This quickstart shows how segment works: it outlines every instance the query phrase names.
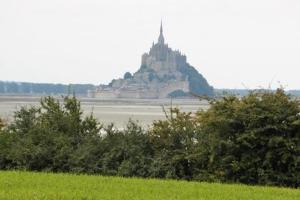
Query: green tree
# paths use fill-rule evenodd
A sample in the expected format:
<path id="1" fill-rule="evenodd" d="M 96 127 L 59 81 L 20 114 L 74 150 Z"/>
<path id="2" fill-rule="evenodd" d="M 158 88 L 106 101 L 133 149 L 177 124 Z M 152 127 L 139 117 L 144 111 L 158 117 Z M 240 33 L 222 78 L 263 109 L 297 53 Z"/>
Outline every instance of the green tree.
<path id="1" fill-rule="evenodd" d="M 103 172 L 109 175 L 132 176 L 148 177 L 150 172 L 149 173 L 149 168 L 151 161 L 153 150 L 148 136 L 142 128 L 137 123 L 130 120 L 127 125 L 126 129 L 124 131 L 120 131 L 116 130 L 113 126 L 108 127 L 106 131 L 107 135 L 104 137 L 102 145 L 105 149 L 102 158 L 103 168 Z"/>
<path id="2" fill-rule="evenodd" d="M 155 150 L 155 155 L 154 160 L 152 164 L 152 176 L 157 177 L 192 179 L 193 175 L 193 168 L 195 163 L 194 150 L 197 142 L 196 140 L 198 132 L 197 133 L 198 129 L 196 128 L 198 125 L 190 113 L 180 112 L 180 110 L 176 108 L 170 108 L 170 115 L 166 115 L 167 119 L 154 122 L 152 127 L 149 132 L 150 138 Z"/>
<path id="3" fill-rule="evenodd" d="M 230 96 L 214 102 L 209 110 L 205 112 L 199 112 L 197 117 L 201 126 L 203 136 L 208 139 L 207 141 L 209 148 L 207 148 L 209 157 L 208 170 L 218 178 L 223 181 L 234 181 L 255 184 L 264 184 L 279 185 L 300 186 L 300 172 L 300 106 L 299 101 L 285 94 L 283 90 L 279 89 L 275 92 L 254 92 L 247 96 L 240 99 L 236 97 Z"/>
<path id="4" fill-rule="evenodd" d="M 125 73 L 123 78 L 126 80 L 127 79 L 132 79 L 133 77 L 131 73 L 129 72 L 127 72 Z"/>
<path id="5" fill-rule="evenodd" d="M 2 129 L 2 127 L 3 129 L 5 125 L 3 120 L 0 118 L 0 132 Z"/>
<path id="6" fill-rule="evenodd" d="M 73 171 L 72 167 L 77 168 L 79 167 L 73 163 L 79 163 L 71 159 L 75 159 L 75 155 L 84 145 L 89 146 L 89 138 L 100 138 L 99 134 L 98 134 L 101 127 L 97 121 L 91 116 L 84 118 L 83 119 L 79 101 L 74 97 L 65 97 L 62 104 L 57 100 L 51 97 L 46 97 L 41 100 L 41 106 L 37 108 L 33 107 L 28 108 L 23 107 L 15 113 L 13 122 L 8 127 L 5 137 L 14 139 L 6 139 L 11 147 L 6 155 L 6 160 L 9 160 L 12 168 L 18 168 L 31 170 L 62 171 Z"/>

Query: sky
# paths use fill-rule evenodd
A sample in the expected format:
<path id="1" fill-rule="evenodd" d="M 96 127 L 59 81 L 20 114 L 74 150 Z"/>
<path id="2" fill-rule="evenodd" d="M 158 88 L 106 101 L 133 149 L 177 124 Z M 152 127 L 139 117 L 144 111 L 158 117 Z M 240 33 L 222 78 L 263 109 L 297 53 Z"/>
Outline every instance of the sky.
<path id="1" fill-rule="evenodd" d="M 229 88 L 236 89 L 265 88 L 282 86 L 288 89 L 300 89 L 300 0 L 163 0 L 26 0 L 0 0 L 0 80 L 9 81 L 20 81 L 46 83 L 79 83 L 108 84 L 112 79 L 122 77 L 126 71 L 133 73 L 140 67 L 142 54 L 149 51 L 153 41 L 156 42 L 159 34 L 160 20 L 163 24 L 165 40 L 171 48 L 179 50 L 187 56 L 187 61 L 199 71 L 214 88 Z"/>

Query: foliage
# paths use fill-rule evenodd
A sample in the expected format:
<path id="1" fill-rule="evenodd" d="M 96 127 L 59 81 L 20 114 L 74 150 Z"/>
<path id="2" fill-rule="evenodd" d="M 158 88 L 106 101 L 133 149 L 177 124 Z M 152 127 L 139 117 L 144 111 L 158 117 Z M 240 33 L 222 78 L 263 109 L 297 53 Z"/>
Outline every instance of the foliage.
<path id="1" fill-rule="evenodd" d="M 279 89 L 275 93 L 267 92 L 258 93 L 254 92 L 247 96 L 240 99 L 233 96 L 224 97 L 222 100 L 214 102 L 211 107 L 207 112 L 199 112 L 197 117 L 204 135 L 208 138 L 209 152 L 209 161 L 208 166 L 209 172 L 213 174 L 219 179 L 223 181 L 230 181 L 254 184 L 287 185 L 296 187 L 300 185 L 300 114 L 300 105 L 298 101 L 285 94 L 283 90 Z"/>
<path id="2" fill-rule="evenodd" d="M 149 136 L 155 149 L 155 153 L 152 172 L 154 177 L 183 179 L 187 179 L 189 180 L 193 178 L 194 166 L 194 149 L 196 142 L 198 131 L 197 127 L 198 125 L 193 118 L 190 113 L 181 112 L 176 108 L 171 108 L 169 117 L 167 114 L 167 120 L 161 120 L 154 122 L 152 127 L 149 132 Z"/>
<path id="3" fill-rule="evenodd" d="M 142 128 L 132 121 L 129 121 L 126 129 L 123 131 L 112 130 L 113 126 L 111 126 L 106 130 L 107 134 L 103 139 L 102 145 L 104 150 L 103 155 L 101 159 L 103 166 L 102 170 L 103 174 L 110 175 L 133 176 L 148 177 L 149 172 L 147 166 L 149 166 L 151 160 L 152 148 L 149 142 L 149 139 Z"/>
<path id="4" fill-rule="evenodd" d="M 23 94 L 46 94 L 50 95 L 57 94 L 68 94 L 70 93 L 70 89 L 75 93 L 81 95 L 85 95 L 89 89 L 90 90 L 95 89 L 95 86 L 91 84 L 71 84 L 67 85 L 63 84 L 40 83 L 17 82 L 8 82 L 0 81 L 0 93 L 4 93 Z"/>
<path id="5" fill-rule="evenodd" d="M 195 113 L 188 113 L 182 112 L 177 108 L 171 108 L 168 112 L 164 110 L 167 119 L 156 121 L 146 130 L 135 122 L 130 120 L 124 130 L 118 130 L 112 125 L 104 127 L 91 115 L 84 117 L 81 110 L 79 101 L 74 97 L 65 97 L 62 102 L 51 97 L 43 98 L 39 107 L 23 107 L 15 113 L 14 120 L 0 130 L 0 169 L 17 169 L 39 171 L 64 172 L 143 177 L 183 179 L 188 180 L 234 182 L 250 184 L 273 185 L 300 187 L 300 105 L 299 101 L 286 94 L 280 89 L 275 92 L 253 92 L 242 98 L 231 96 L 226 96 L 221 99 L 211 101 L 211 105 L 208 110 Z"/>
<path id="6" fill-rule="evenodd" d="M 5 125 L 3 120 L 0 118 L 0 130 L 2 130 L 2 129 Z"/>
<path id="7" fill-rule="evenodd" d="M 126 80 L 127 79 L 132 79 L 133 77 L 131 73 L 129 72 L 127 72 L 125 73 L 123 78 Z"/>
<path id="8" fill-rule="evenodd" d="M 159 80 L 159 78 L 156 72 L 149 72 L 148 77 L 148 79 L 150 82 L 156 79 Z"/>
<path id="9" fill-rule="evenodd" d="M 168 94 L 168 97 L 174 98 L 183 97 L 189 96 L 190 95 L 182 90 L 175 90 L 173 91 L 172 92 Z"/>
<path id="10" fill-rule="evenodd" d="M 191 93 L 197 95 L 201 95 L 214 96 L 214 92 L 213 87 L 209 85 L 206 79 L 193 67 L 189 65 L 185 66 L 183 66 L 179 68 L 180 72 L 187 77 L 189 84 L 189 88 Z"/>
<path id="11" fill-rule="evenodd" d="M 47 97 L 41 100 L 41 106 L 37 108 L 33 107 L 28 108 L 23 107 L 15 113 L 14 120 L 8 127 L 5 133 L 0 135 L 0 146 L 11 147 L 6 154 L 1 156 L 0 163 L 0 167 L 4 168 L 54 171 L 73 171 L 76 166 L 72 165 L 74 161 L 70 159 L 87 144 L 93 139 L 95 143 L 101 139 L 98 133 L 100 128 L 98 122 L 91 116 L 81 119 L 82 113 L 80 109 L 80 104 L 75 97 L 65 97 L 62 106 L 58 100 L 51 97 Z M 85 155 L 92 156 L 90 152 L 85 152 L 86 154 L 80 156 L 81 160 Z"/>

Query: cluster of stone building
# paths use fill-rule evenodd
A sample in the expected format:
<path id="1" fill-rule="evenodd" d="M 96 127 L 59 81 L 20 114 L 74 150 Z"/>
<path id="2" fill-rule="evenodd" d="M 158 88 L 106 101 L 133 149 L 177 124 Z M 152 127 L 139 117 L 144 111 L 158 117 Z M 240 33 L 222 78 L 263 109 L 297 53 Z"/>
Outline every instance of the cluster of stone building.
<path id="1" fill-rule="evenodd" d="M 190 87 L 187 75 L 182 73 L 182 69 L 187 65 L 186 56 L 181 54 L 179 51 L 173 51 L 165 42 L 163 34 L 163 29 L 161 24 L 159 37 L 157 43 L 153 44 L 149 52 L 142 55 L 142 59 L 140 69 L 131 76 L 113 80 L 109 85 L 100 85 L 95 91 L 89 91 L 89 96 L 99 98 L 166 98 L 171 93 L 175 91 L 181 91 L 186 94 L 190 91 Z"/>

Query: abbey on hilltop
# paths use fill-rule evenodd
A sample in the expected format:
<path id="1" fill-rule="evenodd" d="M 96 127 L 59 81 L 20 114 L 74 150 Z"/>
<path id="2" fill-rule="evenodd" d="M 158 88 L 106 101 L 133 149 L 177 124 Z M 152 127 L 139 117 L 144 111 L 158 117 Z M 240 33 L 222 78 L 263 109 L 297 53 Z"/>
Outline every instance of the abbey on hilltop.
<path id="1" fill-rule="evenodd" d="M 126 72 L 123 78 L 113 80 L 107 85 L 101 85 L 94 91 L 89 91 L 89 97 L 106 98 L 156 98 L 179 97 L 183 97 L 192 96 L 193 94 L 200 95 L 204 95 L 213 96 L 213 88 L 209 85 L 204 77 L 193 67 L 187 63 L 186 56 L 177 51 L 172 50 L 165 42 L 163 34 L 163 28 L 161 23 L 159 39 L 157 43 L 153 44 L 149 52 L 142 55 L 141 65 L 138 71 L 133 74 Z"/>

